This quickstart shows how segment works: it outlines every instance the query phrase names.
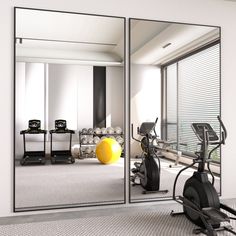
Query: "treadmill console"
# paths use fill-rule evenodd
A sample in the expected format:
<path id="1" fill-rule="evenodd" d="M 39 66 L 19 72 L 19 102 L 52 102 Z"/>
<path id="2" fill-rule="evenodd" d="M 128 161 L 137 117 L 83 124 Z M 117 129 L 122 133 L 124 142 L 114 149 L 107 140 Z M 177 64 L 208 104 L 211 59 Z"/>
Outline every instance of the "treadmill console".
<path id="1" fill-rule="evenodd" d="M 55 129 L 48 131 L 51 133 L 49 134 L 56 133 L 60 134 L 65 133 L 70 133 L 74 134 L 76 132 L 73 130 L 71 130 L 67 128 L 67 124 L 66 120 L 60 119 L 56 120 L 55 121 Z"/>
<path id="2" fill-rule="evenodd" d="M 61 120 L 55 120 L 55 129 L 58 130 L 66 130 L 67 124 L 66 125 L 66 120 L 59 119 Z"/>
<path id="3" fill-rule="evenodd" d="M 219 139 L 219 137 L 218 136 L 209 123 L 193 123 L 192 126 L 192 128 L 196 135 L 200 141 L 203 141 L 203 135 L 204 137 L 203 131 L 204 133 L 204 127 L 205 129 L 205 130 L 208 134 L 208 140 L 211 141 L 218 141 Z"/>
<path id="4" fill-rule="evenodd" d="M 35 120 L 29 120 L 28 126 L 29 130 L 34 130 L 35 131 L 40 130 L 41 125 L 41 121 L 39 120 L 33 119 Z"/>
<path id="5" fill-rule="evenodd" d="M 46 130 L 42 130 L 41 127 L 41 121 L 36 119 L 31 119 L 33 120 L 29 120 L 28 125 L 28 129 L 24 130 L 22 130 L 21 129 L 20 134 L 46 134 L 47 132 Z"/>

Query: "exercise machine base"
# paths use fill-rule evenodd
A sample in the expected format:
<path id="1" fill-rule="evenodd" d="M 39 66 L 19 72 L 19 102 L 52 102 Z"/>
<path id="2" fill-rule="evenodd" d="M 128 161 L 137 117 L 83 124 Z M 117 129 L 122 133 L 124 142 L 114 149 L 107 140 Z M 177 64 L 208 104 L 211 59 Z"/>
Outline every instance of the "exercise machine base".
<path id="1" fill-rule="evenodd" d="M 45 155 L 44 157 L 44 152 L 36 151 L 32 151 L 30 152 L 25 152 L 25 153 L 22 159 L 20 160 L 20 164 L 23 165 L 29 165 L 40 164 L 44 165 L 46 162 Z"/>
<path id="2" fill-rule="evenodd" d="M 74 157 L 71 154 L 71 152 L 66 150 L 67 151 L 54 151 L 52 152 L 51 161 L 52 164 L 57 164 L 61 163 L 62 164 L 64 163 L 73 164 L 75 161 Z"/>

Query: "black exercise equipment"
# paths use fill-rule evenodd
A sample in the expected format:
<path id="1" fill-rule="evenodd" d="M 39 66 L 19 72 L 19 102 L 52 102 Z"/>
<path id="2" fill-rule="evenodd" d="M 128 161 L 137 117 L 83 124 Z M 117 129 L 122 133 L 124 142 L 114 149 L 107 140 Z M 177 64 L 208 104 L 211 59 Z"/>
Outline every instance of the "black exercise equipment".
<path id="1" fill-rule="evenodd" d="M 50 137 L 51 141 L 50 145 L 51 161 L 52 164 L 59 163 L 74 163 L 75 161 L 74 157 L 73 157 L 71 152 L 72 136 L 75 132 L 74 130 L 69 130 L 67 127 L 66 120 L 58 119 L 60 120 L 55 120 L 55 128 L 56 129 L 48 131 L 50 132 Z M 70 134 L 69 147 L 69 149 L 67 150 L 53 150 L 52 144 L 53 142 L 53 134 Z"/>
<path id="2" fill-rule="evenodd" d="M 157 135 L 155 129 L 158 117 L 155 122 L 146 122 L 142 123 L 140 128 L 137 128 L 137 133 L 142 137 L 141 140 L 136 139 L 133 134 L 133 123 L 131 126 L 132 139 L 140 143 L 143 152 L 141 156 L 142 160 L 141 162 L 135 162 L 134 165 L 135 167 L 131 170 L 133 174 L 131 177 L 131 182 L 135 185 L 141 185 L 145 189 L 144 194 L 149 193 L 155 193 L 159 192 L 166 193 L 169 191 L 167 190 L 160 190 L 160 176 L 161 168 L 160 159 L 156 152 L 156 147 L 152 143 L 157 139 Z M 140 181 L 140 183 L 136 183 L 137 177 Z M 158 162 L 154 158 L 155 156 Z"/>
<path id="3" fill-rule="evenodd" d="M 20 131 L 20 134 L 23 135 L 24 154 L 20 162 L 21 165 L 34 164 L 45 164 L 46 160 L 45 158 L 46 142 L 46 135 L 47 131 L 45 130 L 41 130 L 41 121 L 36 119 L 32 119 L 34 120 L 29 120 L 28 124 L 28 128 L 29 129 Z M 43 146 L 43 151 L 26 151 L 26 134 L 28 135 L 43 134 L 44 136 Z"/>
<path id="4" fill-rule="evenodd" d="M 217 116 L 222 130 L 220 139 L 209 123 L 193 123 L 192 128 L 200 142 L 200 151 L 196 152 L 192 163 L 181 170 L 177 175 L 174 182 L 173 193 L 173 199 L 182 205 L 183 205 L 183 212 L 177 213 L 171 212 L 172 216 L 184 214 L 193 223 L 201 228 L 194 229 L 193 233 L 198 234 L 203 233 L 209 236 L 216 236 L 218 231 L 224 230 L 233 234 L 236 235 L 236 233 L 230 225 L 220 225 L 224 222 L 230 222 L 230 219 L 236 220 L 235 217 L 230 217 L 220 210 L 222 210 L 236 216 L 236 211 L 225 204 L 220 203 L 219 197 L 214 186 L 214 176 L 210 168 L 211 158 L 212 153 L 223 144 L 225 144 L 225 140 L 227 136 L 227 131 L 219 116 Z M 178 178 L 182 172 L 189 168 L 194 166 L 196 163 L 198 168 L 193 174 L 185 183 L 183 191 L 183 196 L 176 196 L 175 191 Z M 208 179 L 208 174 L 205 169 L 205 165 L 207 165 L 208 170 L 212 178 L 212 183 Z M 210 145 L 214 147 L 210 151 L 208 150 Z"/>

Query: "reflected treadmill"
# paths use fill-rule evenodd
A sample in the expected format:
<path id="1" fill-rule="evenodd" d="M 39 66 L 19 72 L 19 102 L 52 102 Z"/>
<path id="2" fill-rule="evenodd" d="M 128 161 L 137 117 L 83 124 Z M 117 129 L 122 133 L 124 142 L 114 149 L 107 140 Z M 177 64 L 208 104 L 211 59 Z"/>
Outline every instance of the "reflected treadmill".
<path id="1" fill-rule="evenodd" d="M 20 134 L 23 135 L 24 153 L 24 154 L 20 162 L 21 165 L 32 164 L 45 164 L 46 160 L 45 158 L 46 148 L 46 135 L 47 131 L 45 130 L 41 130 L 41 121 L 36 119 L 32 119 L 34 120 L 29 120 L 28 127 L 28 128 L 29 129 L 20 131 Z M 44 136 L 43 146 L 44 146 L 42 151 L 26 151 L 26 134 L 34 135 L 37 134 L 43 134 Z"/>
<path id="2" fill-rule="evenodd" d="M 74 130 L 69 130 L 67 127 L 66 120 L 58 119 L 60 120 L 55 120 L 55 129 L 49 131 L 50 133 L 51 142 L 50 143 L 51 163 L 53 164 L 60 163 L 74 163 L 75 161 L 74 157 L 73 157 L 71 152 L 72 136 L 75 132 Z M 69 149 L 67 150 L 53 150 L 52 143 L 53 145 L 53 134 L 70 134 L 69 143 Z"/>

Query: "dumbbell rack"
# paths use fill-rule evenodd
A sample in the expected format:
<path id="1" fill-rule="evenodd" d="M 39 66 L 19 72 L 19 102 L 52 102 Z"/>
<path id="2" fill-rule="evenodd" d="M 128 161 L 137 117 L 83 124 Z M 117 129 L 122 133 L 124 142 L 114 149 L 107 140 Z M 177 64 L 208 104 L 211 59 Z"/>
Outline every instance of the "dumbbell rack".
<path id="1" fill-rule="evenodd" d="M 123 132 L 119 133 L 121 134 L 115 133 L 100 133 L 98 134 L 94 132 L 92 133 L 84 133 L 81 131 L 79 131 L 79 137 L 80 151 L 80 155 L 81 157 L 84 156 L 84 151 L 82 151 L 82 147 L 91 146 L 89 147 L 94 147 L 98 144 L 94 143 L 85 143 L 87 144 L 82 143 L 82 137 L 85 136 L 92 136 L 94 138 L 96 136 L 100 138 L 104 136 L 108 137 L 111 136 L 121 136 L 123 139 Z M 123 154 L 123 150 L 121 155 L 122 156 Z"/>

